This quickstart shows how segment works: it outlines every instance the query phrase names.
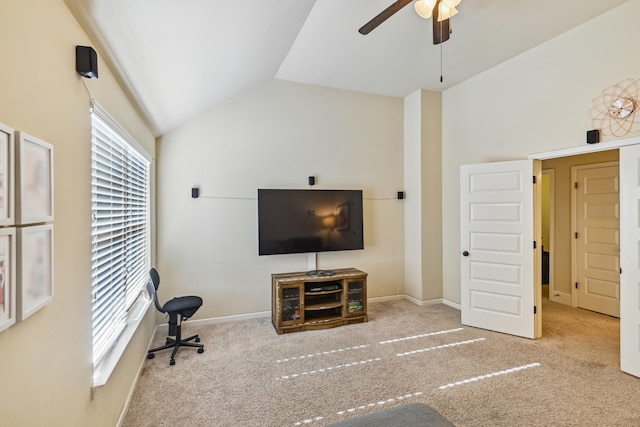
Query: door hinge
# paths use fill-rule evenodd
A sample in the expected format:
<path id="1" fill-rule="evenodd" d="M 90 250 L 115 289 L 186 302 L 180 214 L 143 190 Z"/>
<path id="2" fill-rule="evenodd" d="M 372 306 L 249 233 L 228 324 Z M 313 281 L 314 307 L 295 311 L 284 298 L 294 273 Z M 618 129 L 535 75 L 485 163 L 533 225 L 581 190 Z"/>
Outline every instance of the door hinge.
<path id="1" fill-rule="evenodd" d="M 578 289 L 579 285 L 578 286 L 578 282 L 575 282 L 575 289 Z"/>
<path id="2" fill-rule="evenodd" d="M 536 313 L 537 315 L 537 306 L 534 306 L 534 311 L 533 309 L 535 315 Z"/>
<path id="3" fill-rule="evenodd" d="M 537 242 L 535 241 L 533 241 L 533 248 L 536 249 L 537 247 Z"/>
<path id="4" fill-rule="evenodd" d="M 574 182 L 574 188 L 577 189 L 578 189 L 578 182 Z"/>
<path id="5" fill-rule="evenodd" d="M 577 233 L 579 232 L 575 232 L 575 239 L 578 239 L 579 234 Z"/>
<path id="6" fill-rule="evenodd" d="M 537 179 L 535 175 L 533 177 L 533 184 L 536 184 L 537 183 Z"/>
<path id="7" fill-rule="evenodd" d="M 622 270 L 620 267 L 619 272 L 620 270 L 620 274 L 622 274 Z"/>

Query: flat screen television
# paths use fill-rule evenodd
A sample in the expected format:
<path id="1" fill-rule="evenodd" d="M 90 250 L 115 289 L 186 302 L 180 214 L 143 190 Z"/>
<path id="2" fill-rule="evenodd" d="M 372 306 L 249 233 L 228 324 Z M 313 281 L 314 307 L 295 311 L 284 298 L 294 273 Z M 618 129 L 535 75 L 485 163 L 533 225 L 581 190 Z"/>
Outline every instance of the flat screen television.
<path id="1" fill-rule="evenodd" d="M 320 189 L 316 190 L 274 189 L 258 189 L 258 215 L 259 255 L 306 253 L 363 249 L 363 219 L 362 190 L 334 190 Z"/>

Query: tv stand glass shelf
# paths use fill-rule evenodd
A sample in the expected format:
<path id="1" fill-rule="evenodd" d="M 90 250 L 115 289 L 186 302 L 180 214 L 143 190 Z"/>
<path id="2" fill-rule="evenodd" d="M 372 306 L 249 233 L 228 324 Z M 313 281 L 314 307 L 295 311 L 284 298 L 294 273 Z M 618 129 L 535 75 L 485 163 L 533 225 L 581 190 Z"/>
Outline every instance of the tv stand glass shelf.
<path id="1" fill-rule="evenodd" d="M 335 270 L 331 276 L 317 275 L 311 275 L 307 272 L 272 274 L 272 323 L 278 334 L 317 329 L 325 329 L 352 323 L 366 322 L 368 320 L 366 306 L 366 287 L 367 273 L 352 268 Z"/>

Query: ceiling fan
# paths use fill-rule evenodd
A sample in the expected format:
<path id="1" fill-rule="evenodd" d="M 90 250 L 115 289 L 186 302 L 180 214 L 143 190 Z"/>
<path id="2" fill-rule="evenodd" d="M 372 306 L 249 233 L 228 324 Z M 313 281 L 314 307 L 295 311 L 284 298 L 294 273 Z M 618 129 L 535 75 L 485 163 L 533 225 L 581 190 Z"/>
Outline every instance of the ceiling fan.
<path id="1" fill-rule="evenodd" d="M 416 0 L 414 7 L 417 13 L 426 20 L 433 16 L 433 44 L 436 45 L 448 40 L 450 36 L 450 31 L 449 18 L 453 16 L 458 12 L 456 7 L 462 0 Z M 404 7 L 414 0 L 397 0 L 392 4 L 359 29 L 359 33 L 365 35 L 372 31 Z"/>

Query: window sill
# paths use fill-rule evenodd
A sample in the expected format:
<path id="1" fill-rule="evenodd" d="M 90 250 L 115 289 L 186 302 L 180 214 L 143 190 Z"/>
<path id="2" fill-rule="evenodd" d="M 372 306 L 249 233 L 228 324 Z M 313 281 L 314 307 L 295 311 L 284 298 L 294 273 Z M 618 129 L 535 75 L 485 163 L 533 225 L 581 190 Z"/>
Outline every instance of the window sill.
<path id="1" fill-rule="evenodd" d="M 147 310 L 151 304 L 150 298 L 141 295 L 135 303 L 130 311 L 126 326 L 122 333 L 115 344 L 104 358 L 94 370 L 93 381 L 93 389 L 101 387 L 105 385 L 127 347 L 136 330 L 142 321 Z"/>

